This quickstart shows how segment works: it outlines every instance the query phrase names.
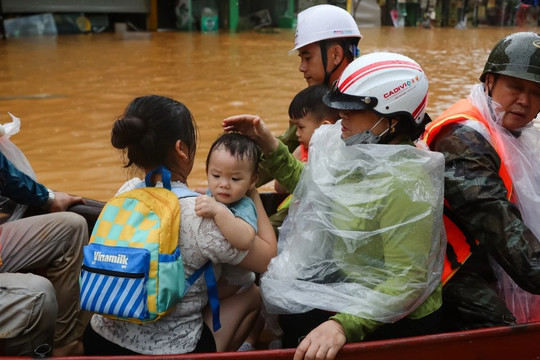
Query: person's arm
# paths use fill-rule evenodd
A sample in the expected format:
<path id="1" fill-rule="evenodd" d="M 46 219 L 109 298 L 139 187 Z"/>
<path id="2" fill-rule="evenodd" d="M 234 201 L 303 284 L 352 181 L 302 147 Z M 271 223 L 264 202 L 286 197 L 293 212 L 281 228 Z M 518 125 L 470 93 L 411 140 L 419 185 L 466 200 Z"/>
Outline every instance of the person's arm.
<path id="1" fill-rule="evenodd" d="M 496 151 L 480 133 L 465 125 L 456 124 L 441 132 L 431 144 L 433 150 L 442 152 L 445 158 L 445 197 L 453 211 L 466 231 L 477 239 L 481 247 L 485 249 L 522 289 L 535 294 L 540 294 L 540 242 L 524 223 L 520 212 L 516 205 L 507 199 L 508 194 L 503 182 L 498 173 L 501 161 Z M 476 250 L 473 249 L 473 258 Z"/>
<path id="2" fill-rule="evenodd" d="M 49 197 L 48 189 L 43 185 L 37 182 L 18 169 L 0 152 L 0 190 L 3 196 L 5 196 L 20 204 L 43 207 L 47 202 Z"/>
<path id="3" fill-rule="evenodd" d="M 333 320 L 328 320 L 311 331 L 302 341 L 297 348 L 293 360 L 311 359 L 324 360 L 333 360 L 346 342 L 346 336 L 343 328 L 340 323 Z"/>
<path id="4" fill-rule="evenodd" d="M 284 193 L 288 193 L 287 189 L 280 185 L 280 184 L 276 179 L 274 182 L 274 189 L 276 193 L 282 194 Z"/>
<path id="5" fill-rule="evenodd" d="M 258 231 L 252 246 L 248 254 L 240 264 L 242 266 L 259 273 L 264 273 L 271 259 L 277 255 L 277 242 L 274 231 L 266 212 L 259 194 L 256 189 L 251 189 L 248 194 L 255 204 L 258 215 Z"/>
<path id="6" fill-rule="evenodd" d="M 247 250 L 251 248 L 255 238 L 255 229 L 244 220 L 234 215 L 225 205 L 218 202 L 212 197 L 205 195 L 197 196 L 195 210 L 198 216 L 209 218 L 213 218 L 216 224 L 227 241 L 234 247 L 239 250 Z"/>
<path id="7" fill-rule="evenodd" d="M 296 135 L 297 128 L 295 124 L 289 119 L 289 126 L 287 130 L 281 135 L 276 137 L 281 141 L 287 146 L 290 152 L 291 152 L 299 145 L 297 136 Z M 263 169 L 259 169 L 259 178 L 255 187 L 259 187 L 269 182 L 274 179 L 273 175 Z"/>
<path id="8" fill-rule="evenodd" d="M 283 143 L 279 142 L 276 150 L 267 154 L 263 155 L 260 167 L 269 170 L 274 176 L 274 177 L 285 190 L 290 193 L 293 193 L 299 180 L 304 167 L 304 163 L 294 157 Z"/>
<path id="9" fill-rule="evenodd" d="M 263 153 L 262 161 L 260 164 L 260 168 L 268 170 L 280 184 L 286 188 L 288 192 L 293 192 L 300 177 L 304 164 L 292 155 L 286 145 L 274 137 L 272 133 L 258 116 L 254 115 L 239 115 L 225 119 L 222 124 L 224 131 L 237 131 L 250 137 L 260 146 Z"/>
<path id="10" fill-rule="evenodd" d="M 0 152 L 0 192 L 5 196 L 20 204 L 35 206 L 47 209 L 51 212 L 64 211 L 72 205 L 78 203 L 84 203 L 83 198 L 74 196 L 61 192 L 49 191 L 46 187 L 20 171 Z"/>
<path id="11" fill-rule="evenodd" d="M 278 193 L 289 193 L 289 191 L 276 180 L 275 179 L 274 186 L 274 190 Z M 292 153 L 295 158 L 301 161 L 301 149 L 299 145 L 294 151 L 293 153 Z"/>
<path id="12" fill-rule="evenodd" d="M 250 197 L 255 205 L 258 216 L 257 217 L 257 224 L 258 230 L 256 236 L 266 243 L 268 253 L 272 254 L 277 255 L 277 242 L 274 229 L 272 225 L 266 212 L 259 193 L 255 187 L 249 190 L 247 195 Z"/>

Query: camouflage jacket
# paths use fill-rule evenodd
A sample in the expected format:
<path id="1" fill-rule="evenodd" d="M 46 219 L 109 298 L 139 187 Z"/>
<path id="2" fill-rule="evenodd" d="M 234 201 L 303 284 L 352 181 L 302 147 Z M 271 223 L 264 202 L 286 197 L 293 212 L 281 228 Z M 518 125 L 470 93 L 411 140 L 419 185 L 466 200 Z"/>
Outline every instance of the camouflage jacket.
<path id="1" fill-rule="evenodd" d="M 447 125 L 430 144 L 431 149 L 443 153 L 445 160 L 445 197 L 460 223 L 460 228 L 478 240 L 479 246 L 473 250 L 471 257 L 467 261 L 467 265 L 458 271 L 470 271 L 481 275 L 489 282 L 496 281 L 488 260 L 488 255 L 498 262 L 520 287 L 532 293 L 540 294 L 540 242 L 526 226 L 516 205 L 507 199 L 507 191 L 503 182 L 499 175 L 501 160 L 496 151 L 481 133 L 462 123 Z"/>

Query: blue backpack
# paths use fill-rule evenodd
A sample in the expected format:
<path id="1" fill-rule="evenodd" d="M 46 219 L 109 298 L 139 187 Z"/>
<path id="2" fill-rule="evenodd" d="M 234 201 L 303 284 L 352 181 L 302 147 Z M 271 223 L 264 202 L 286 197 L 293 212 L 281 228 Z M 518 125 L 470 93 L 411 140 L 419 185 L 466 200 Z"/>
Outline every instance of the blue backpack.
<path id="1" fill-rule="evenodd" d="M 214 323 L 214 331 L 220 328 L 219 317 L 219 301 L 217 295 L 217 287 L 211 262 L 206 263 L 186 280 L 183 263 L 178 243 L 180 220 L 180 208 L 178 198 L 200 195 L 185 188 L 171 188 L 169 170 L 162 166 L 149 173 L 141 187 L 115 196 L 106 203 L 93 229 L 89 244 L 83 248 L 84 255 L 81 276 L 81 309 L 105 315 L 111 318 L 142 323 L 157 320 L 172 310 L 178 304 L 194 282 L 204 272 Z M 162 173 L 163 188 L 152 187 L 150 177 L 156 172 Z"/>

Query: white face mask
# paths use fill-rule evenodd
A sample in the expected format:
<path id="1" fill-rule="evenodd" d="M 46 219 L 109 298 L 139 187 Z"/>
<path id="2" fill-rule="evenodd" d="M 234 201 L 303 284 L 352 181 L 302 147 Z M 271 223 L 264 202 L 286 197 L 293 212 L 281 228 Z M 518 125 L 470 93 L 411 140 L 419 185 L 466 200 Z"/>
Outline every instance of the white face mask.
<path id="1" fill-rule="evenodd" d="M 379 135 L 374 135 L 372 131 L 374 128 L 378 126 L 380 122 L 385 118 L 381 117 L 376 124 L 373 125 L 371 129 L 358 133 L 347 138 L 343 140 L 347 146 L 361 144 L 376 144 L 380 141 L 381 137 L 389 131 L 389 128 L 384 131 Z"/>

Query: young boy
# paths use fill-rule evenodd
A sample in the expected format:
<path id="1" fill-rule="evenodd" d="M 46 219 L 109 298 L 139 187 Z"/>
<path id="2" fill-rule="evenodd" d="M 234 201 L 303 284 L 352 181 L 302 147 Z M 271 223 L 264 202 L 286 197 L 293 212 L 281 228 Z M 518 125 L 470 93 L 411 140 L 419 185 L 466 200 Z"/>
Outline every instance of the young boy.
<path id="1" fill-rule="evenodd" d="M 288 110 L 290 118 L 296 127 L 296 135 L 300 145 L 294 150 L 293 155 L 301 161 L 306 162 L 308 157 L 309 143 L 314 132 L 317 128 L 324 124 L 334 124 L 339 118 L 338 111 L 327 106 L 323 101 L 323 97 L 329 90 L 327 86 L 320 84 L 307 87 L 296 94 L 291 102 Z M 283 220 L 287 213 L 288 197 L 279 208 L 278 212 L 269 218 L 278 236 L 277 228 L 282 224 Z M 279 193 L 285 193 L 288 191 L 275 180 L 274 189 Z"/>
<path id="2" fill-rule="evenodd" d="M 208 186 L 207 195 L 199 196 L 196 203 L 196 213 L 200 216 L 213 218 L 227 240 L 236 248 L 242 250 L 249 250 L 257 229 L 257 215 L 253 201 L 246 195 L 250 189 L 254 189 L 258 176 L 258 163 L 260 151 L 254 141 L 243 135 L 236 133 L 227 133 L 220 136 L 212 145 L 207 156 L 206 167 Z"/>
<path id="3" fill-rule="evenodd" d="M 317 128 L 324 124 L 334 124 L 339 118 L 338 111 L 327 106 L 323 101 L 323 97 L 329 90 L 327 86 L 322 84 L 309 86 L 297 93 L 291 102 L 288 110 L 290 119 L 296 127 L 296 135 L 298 139 L 299 145 L 294 151 L 293 154 L 296 158 L 306 163 L 308 158 L 309 143 L 314 132 Z M 273 338 L 269 345 L 269 348 L 281 348 L 281 338 L 282 332 L 277 323 L 277 317 L 274 315 L 266 314 L 265 318 L 270 334 Z M 288 213 L 288 208 L 290 201 L 291 195 L 289 195 L 278 208 L 278 211 L 269 218 L 277 238 L 279 235 L 279 229 Z M 275 191 L 279 193 L 287 193 L 288 191 L 275 180 L 274 185 Z"/>
<path id="4" fill-rule="evenodd" d="M 254 202 L 247 194 L 251 196 L 259 196 L 255 187 L 258 177 L 258 163 L 260 155 L 260 151 L 256 143 L 247 136 L 237 133 L 224 133 L 212 145 L 207 156 L 206 167 L 208 186 L 207 194 L 199 196 L 196 200 L 195 210 L 197 215 L 202 217 L 213 218 L 216 224 L 229 243 L 239 250 L 249 250 L 258 230 L 258 216 L 266 216 L 266 214 L 257 214 Z M 220 297 L 225 297 L 240 290 L 242 286 L 249 287 L 255 278 L 253 273 L 234 266 L 228 266 L 224 265 L 222 277 L 228 281 L 220 286 Z"/>

